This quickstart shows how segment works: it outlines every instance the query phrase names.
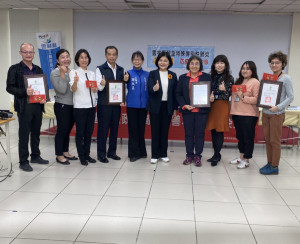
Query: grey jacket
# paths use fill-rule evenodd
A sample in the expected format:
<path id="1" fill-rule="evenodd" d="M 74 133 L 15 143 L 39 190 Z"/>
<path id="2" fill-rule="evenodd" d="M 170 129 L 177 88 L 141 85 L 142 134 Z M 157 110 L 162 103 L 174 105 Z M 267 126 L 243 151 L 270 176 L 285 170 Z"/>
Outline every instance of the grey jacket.
<path id="1" fill-rule="evenodd" d="M 70 79 L 68 74 L 65 74 L 65 79 L 61 78 L 60 76 L 60 72 L 58 68 L 56 68 L 51 72 L 50 79 L 53 86 L 56 94 L 55 97 L 55 102 L 68 105 L 73 105 L 73 94 L 70 88 L 69 81 L 70 83 Z"/>

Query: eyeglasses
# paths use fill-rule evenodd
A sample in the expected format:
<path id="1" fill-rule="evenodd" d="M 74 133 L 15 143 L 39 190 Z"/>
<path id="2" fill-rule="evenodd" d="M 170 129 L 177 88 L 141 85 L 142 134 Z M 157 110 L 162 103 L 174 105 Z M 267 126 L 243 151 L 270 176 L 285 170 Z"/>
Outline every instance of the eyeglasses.
<path id="1" fill-rule="evenodd" d="M 22 51 L 20 52 L 26 55 L 28 54 L 31 55 L 32 55 L 36 52 L 28 51 L 30 52 L 24 51 Z"/>
<path id="2" fill-rule="evenodd" d="M 196 62 L 198 63 L 190 63 L 190 67 L 191 66 L 199 67 L 200 65 L 200 63 Z"/>
<path id="3" fill-rule="evenodd" d="M 280 65 L 282 63 L 280 62 L 271 62 L 270 65 Z"/>

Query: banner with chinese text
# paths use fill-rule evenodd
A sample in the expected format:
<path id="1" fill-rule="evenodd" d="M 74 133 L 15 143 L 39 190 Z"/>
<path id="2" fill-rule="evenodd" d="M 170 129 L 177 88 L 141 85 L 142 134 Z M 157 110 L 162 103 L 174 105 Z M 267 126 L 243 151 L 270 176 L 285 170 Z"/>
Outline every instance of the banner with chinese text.
<path id="1" fill-rule="evenodd" d="M 196 55 L 200 57 L 202 59 L 203 63 L 203 69 L 206 70 L 210 70 L 214 57 L 214 47 L 196 46 L 168 46 L 152 45 L 148 45 L 147 66 L 149 68 L 156 68 L 155 63 L 156 58 L 158 54 L 162 51 L 166 51 L 169 52 L 171 57 L 173 61 L 173 64 L 172 68 L 181 68 L 185 69 L 189 58 L 192 55 Z"/>
<path id="2" fill-rule="evenodd" d="M 38 47 L 40 59 L 41 67 L 43 70 L 44 74 L 46 74 L 49 89 L 53 89 L 52 85 L 50 81 L 50 75 L 51 71 L 55 68 L 56 64 L 56 52 L 60 49 L 62 45 L 62 41 L 61 32 L 46 32 L 42 33 L 36 33 L 36 35 Z"/>

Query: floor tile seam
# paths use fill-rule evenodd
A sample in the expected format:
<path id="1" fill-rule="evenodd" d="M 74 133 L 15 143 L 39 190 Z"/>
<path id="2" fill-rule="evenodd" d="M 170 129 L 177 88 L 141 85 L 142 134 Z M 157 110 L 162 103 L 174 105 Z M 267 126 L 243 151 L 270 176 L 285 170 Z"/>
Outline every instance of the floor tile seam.
<path id="1" fill-rule="evenodd" d="M 269 227 L 273 227 L 288 228 L 294 228 L 299 230 L 300 232 L 300 226 L 289 226 L 275 225 L 270 225 L 256 224 L 250 224 L 250 226 L 254 226 Z"/>
<path id="2" fill-rule="evenodd" d="M 290 164 L 287 160 L 282 157 L 280 158 L 283 159 L 295 172 L 296 170 L 296 174 L 297 172 L 300 176 L 300 172 L 299 172 L 294 168 L 295 166 Z M 297 166 L 296 165 L 296 167 L 297 167 Z"/>
<path id="3" fill-rule="evenodd" d="M 146 220 L 154 220 L 169 221 L 173 221 L 188 222 L 197 222 L 194 220 L 178 219 L 168 218 L 158 218 L 152 217 L 154 218 L 147 217 L 143 217 L 143 220 L 141 221 Z"/>
<path id="4" fill-rule="evenodd" d="M 101 197 L 91 213 L 86 221 L 79 232 L 74 241 L 74 243 L 76 242 L 84 229 L 95 212 L 102 200 L 106 195 L 111 186 L 115 180 L 115 179 L 122 168 L 126 160 L 125 159 L 122 165 L 122 167 L 120 167 L 115 175 L 111 181 L 105 192 L 103 193 L 102 197 Z"/>
<path id="5" fill-rule="evenodd" d="M 150 188 L 148 194 L 145 206 L 143 212 L 141 220 L 137 234 L 136 238 L 135 243 L 137 243 L 140 235 L 142 224 L 145 217 L 145 213 L 148 205 L 149 199 L 150 201 L 150 196 L 152 189 L 155 177 L 157 173 L 158 164 L 156 164 L 156 166 L 154 170 L 153 170 L 154 172 Z"/>
<path id="6" fill-rule="evenodd" d="M 287 203 L 276 187 L 272 184 L 272 182 L 269 177 L 266 177 L 266 178 L 270 183 L 273 187 L 274 189 L 280 197 L 282 200 L 286 205 L 292 214 L 299 223 L 300 221 L 297 216 L 291 208 Z"/>
<path id="7" fill-rule="evenodd" d="M 239 197 L 237 192 L 236 187 L 233 183 L 231 178 L 229 174 L 228 174 L 228 170 L 227 168 L 225 169 L 227 173 L 230 181 L 233 187 L 233 189 L 238 200 L 238 204 L 239 204 L 243 212 L 244 216 L 245 220 L 246 218 L 247 224 L 248 224 L 251 231 L 253 237 L 256 243 L 258 243 L 258 239 L 257 241 L 255 234 L 254 236 L 254 232 L 250 225 L 250 223 L 248 219 L 244 208 L 243 207 L 242 202 L 241 204 L 241 199 Z"/>
<path id="8" fill-rule="evenodd" d="M 193 204 L 194 222 L 194 229 L 195 231 L 196 243 L 198 243 L 198 235 L 197 231 L 196 216 L 195 198 L 194 193 L 195 195 L 194 183 L 193 179 L 194 175 L 194 172 L 192 167 L 190 164 L 191 174 L 192 189 L 192 193 L 193 201 L 192 199 Z"/>
<path id="9" fill-rule="evenodd" d="M 171 198 L 165 198 L 151 197 L 152 196 L 148 197 L 152 200 L 154 199 L 155 200 L 167 200 L 174 201 L 172 200 L 177 201 L 182 201 L 189 202 L 193 202 L 193 199 L 185 199 Z"/>
<path id="10" fill-rule="evenodd" d="M 14 238 L 11 243 L 12 243 L 16 240 L 28 240 L 43 241 L 50 241 L 55 243 L 56 242 L 61 242 L 61 241 L 70 243 L 70 244 L 75 242 L 73 241 L 65 240 L 61 240 L 45 239 L 37 238 L 33 238 L 19 237 L 20 238 L 15 237 Z"/>
<path id="11" fill-rule="evenodd" d="M 21 186 L 15 190 L 13 190 L 13 191 L 10 195 L 10 196 L 16 192 L 17 192 L 27 184 L 39 176 L 39 175 L 50 167 L 50 163 L 48 166 L 47 164 L 47 167 L 40 172 L 38 173 L 34 176 L 28 181 L 24 184 L 21 185 L 23 186 Z M 11 178 L 13 176 L 12 174 Z M 7 199 L 6 197 L 5 199 Z M 2 202 L 1 200 L 0 202 Z"/>

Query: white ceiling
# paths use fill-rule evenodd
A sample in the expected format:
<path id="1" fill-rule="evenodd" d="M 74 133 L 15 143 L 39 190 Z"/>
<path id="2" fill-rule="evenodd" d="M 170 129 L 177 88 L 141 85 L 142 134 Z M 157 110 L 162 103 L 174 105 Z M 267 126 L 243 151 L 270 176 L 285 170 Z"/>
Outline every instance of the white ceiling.
<path id="1" fill-rule="evenodd" d="M 267 13 L 283 13 L 300 12 L 300 0 L 0 0 L 0 8 L 28 8 L 51 9 L 55 8 L 60 9 L 90 10 L 111 11 L 128 11 L 132 12 L 139 11 L 193 11 L 218 12 L 220 11 L 225 12 L 251 12 L 258 13 L 262 12 Z"/>

